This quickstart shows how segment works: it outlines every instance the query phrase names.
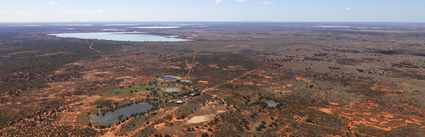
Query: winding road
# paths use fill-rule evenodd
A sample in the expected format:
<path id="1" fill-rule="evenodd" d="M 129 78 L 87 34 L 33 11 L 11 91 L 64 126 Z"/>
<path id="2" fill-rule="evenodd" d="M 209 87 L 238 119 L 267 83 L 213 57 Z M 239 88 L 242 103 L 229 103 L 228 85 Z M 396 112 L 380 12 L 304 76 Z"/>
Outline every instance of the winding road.
<path id="1" fill-rule="evenodd" d="M 94 45 L 95 44 L 91 44 L 89 47 L 89 49 L 94 51 L 98 53 L 98 54 L 102 54 L 103 53 L 99 50 L 93 47 Z"/>

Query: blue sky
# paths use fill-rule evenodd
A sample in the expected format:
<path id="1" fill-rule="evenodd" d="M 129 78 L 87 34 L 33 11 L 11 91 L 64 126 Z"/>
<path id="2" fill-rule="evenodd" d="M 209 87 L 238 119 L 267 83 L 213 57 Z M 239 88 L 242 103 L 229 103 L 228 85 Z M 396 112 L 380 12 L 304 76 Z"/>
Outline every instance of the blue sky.
<path id="1" fill-rule="evenodd" d="M 294 21 L 333 22 L 425 22 L 425 0 L 0 0 L 0 22 L 65 22 L 116 21 Z"/>

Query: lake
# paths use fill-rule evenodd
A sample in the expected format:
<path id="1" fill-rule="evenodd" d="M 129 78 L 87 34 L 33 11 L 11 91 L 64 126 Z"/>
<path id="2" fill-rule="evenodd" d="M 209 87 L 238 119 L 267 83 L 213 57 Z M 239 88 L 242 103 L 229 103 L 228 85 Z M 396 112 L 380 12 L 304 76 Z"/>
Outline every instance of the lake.
<path id="1" fill-rule="evenodd" d="M 108 125 L 116 123 L 119 121 L 120 121 L 120 117 L 123 118 L 125 118 L 134 114 L 146 112 L 152 109 L 152 105 L 149 104 L 145 102 L 140 102 L 142 103 L 135 104 L 121 108 L 117 109 L 118 110 L 108 112 L 103 115 L 102 114 L 96 115 L 91 115 L 90 117 L 92 122 L 96 124 L 97 125 Z"/>
<path id="2" fill-rule="evenodd" d="M 176 42 L 189 41 L 186 39 L 182 39 L 175 36 L 164 36 L 147 34 L 136 32 L 90 32 L 86 33 L 67 33 L 49 34 L 57 37 L 66 38 L 76 38 L 83 39 L 104 40 L 121 41 L 142 42 Z"/>
<path id="3" fill-rule="evenodd" d="M 177 78 L 165 76 L 164 76 L 160 78 L 164 80 L 167 81 L 177 81 Z"/>
<path id="4" fill-rule="evenodd" d="M 177 26 L 145 26 L 143 27 L 130 27 L 132 28 L 147 29 L 177 29 L 181 27 Z"/>

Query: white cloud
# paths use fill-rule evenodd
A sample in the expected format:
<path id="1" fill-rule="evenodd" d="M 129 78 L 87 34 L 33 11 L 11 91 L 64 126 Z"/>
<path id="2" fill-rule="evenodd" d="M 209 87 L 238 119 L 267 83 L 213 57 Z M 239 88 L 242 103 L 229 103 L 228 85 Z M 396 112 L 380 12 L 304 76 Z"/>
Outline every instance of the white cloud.
<path id="1" fill-rule="evenodd" d="M 217 5 L 223 2 L 223 0 L 215 0 L 215 4 Z M 247 0 L 235 0 L 233 1 L 243 3 L 249 1 Z"/>
<path id="2" fill-rule="evenodd" d="M 263 1 L 262 4 L 265 5 L 274 5 L 274 3 L 269 1 Z"/>
<path id="3" fill-rule="evenodd" d="M 98 9 L 98 10 L 95 11 L 97 12 L 103 12 L 103 10 L 102 9 Z"/>
<path id="4" fill-rule="evenodd" d="M 49 1 L 48 4 L 51 5 L 57 5 L 59 3 L 55 1 Z"/>
<path id="5" fill-rule="evenodd" d="M 274 5 L 276 4 L 271 1 L 273 0 L 232 0 L 232 1 L 240 3 L 251 2 L 255 2 L 259 4 L 270 6 L 270 5 Z M 218 5 L 224 2 L 224 0 L 215 0 L 215 5 Z M 231 0 L 226 0 L 229 1 Z"/>
<path id="6" fill-rule="evenodd" d="M 345 8 L 345 10 L 350 11 L 351 9 L 352 8 L 349 7 Z"/>
<path id="7" fill-rule="evenodd" d="M 255 1 L 251 0 L 234 0 L 232 1 L 240 3 L 251 2 L 256 2 L 263 5 L 274 5 L 274 3 L 270 0 L 259 0 Z M 223 3 L 224 0 L 215 0 L 215 5 L 217 5 Z"/>
<path id="8" fill-rule="evenodd" d="M 248 0 L 234 0 L 237 2 L 246 2 Z"/>
<path id="9" fill-rule="evenodd" d="M 223 0 L 215 0 L 215 4 L 217 5 L 223 2 L 221 1 Z"/>

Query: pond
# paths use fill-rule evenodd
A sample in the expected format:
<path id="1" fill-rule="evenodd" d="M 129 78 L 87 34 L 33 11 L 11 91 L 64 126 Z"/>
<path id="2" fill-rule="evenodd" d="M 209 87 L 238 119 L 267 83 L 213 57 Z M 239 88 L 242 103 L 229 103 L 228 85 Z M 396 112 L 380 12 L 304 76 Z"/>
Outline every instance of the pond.
<path id="1" fill-rule="evenodd" d="M 279 104 L 279 103 L 273 100 L 266 100 L 265 103 L 266 103 L 268 108 L 274 108 L 278 106 Z"/>
<path id="2" fill-rule="evenodd" d="M 86 33 L 64 33 L 50 34 L 50 35 L 63 38 L 76 38 L 83 39 L 104 40 L 121 41 L 140 42 L 174 42 L 189 41 L 186 39 L 179 38 L 175 36 L 162 36 L 158 35 L 146 34 L 138 32 L 88 32 Z"/>
<path id="3" fill-rule="evenodd" d="M 118 110 L 108 112 L 103 115 L 102 114 L 96 115 L 91 115 L 90 118 L 92 122 L 93 123 L 97 125 L 108 125 L 116 123 L 120 121 L 120 118 L 125 118 L 134 114 L 146 112 L 152 109 L 152 105 L 149 104 L 145 102 L 140 102 L 142 103 L 135 104 L 125 107 L 117 109 Z"/>
<path id="4" fill-rule="evenodd" d="M 161 77 L 161 79 L 163 79 L 165 81 L 177 81 L 177 78 L 165 76 Z"/>

